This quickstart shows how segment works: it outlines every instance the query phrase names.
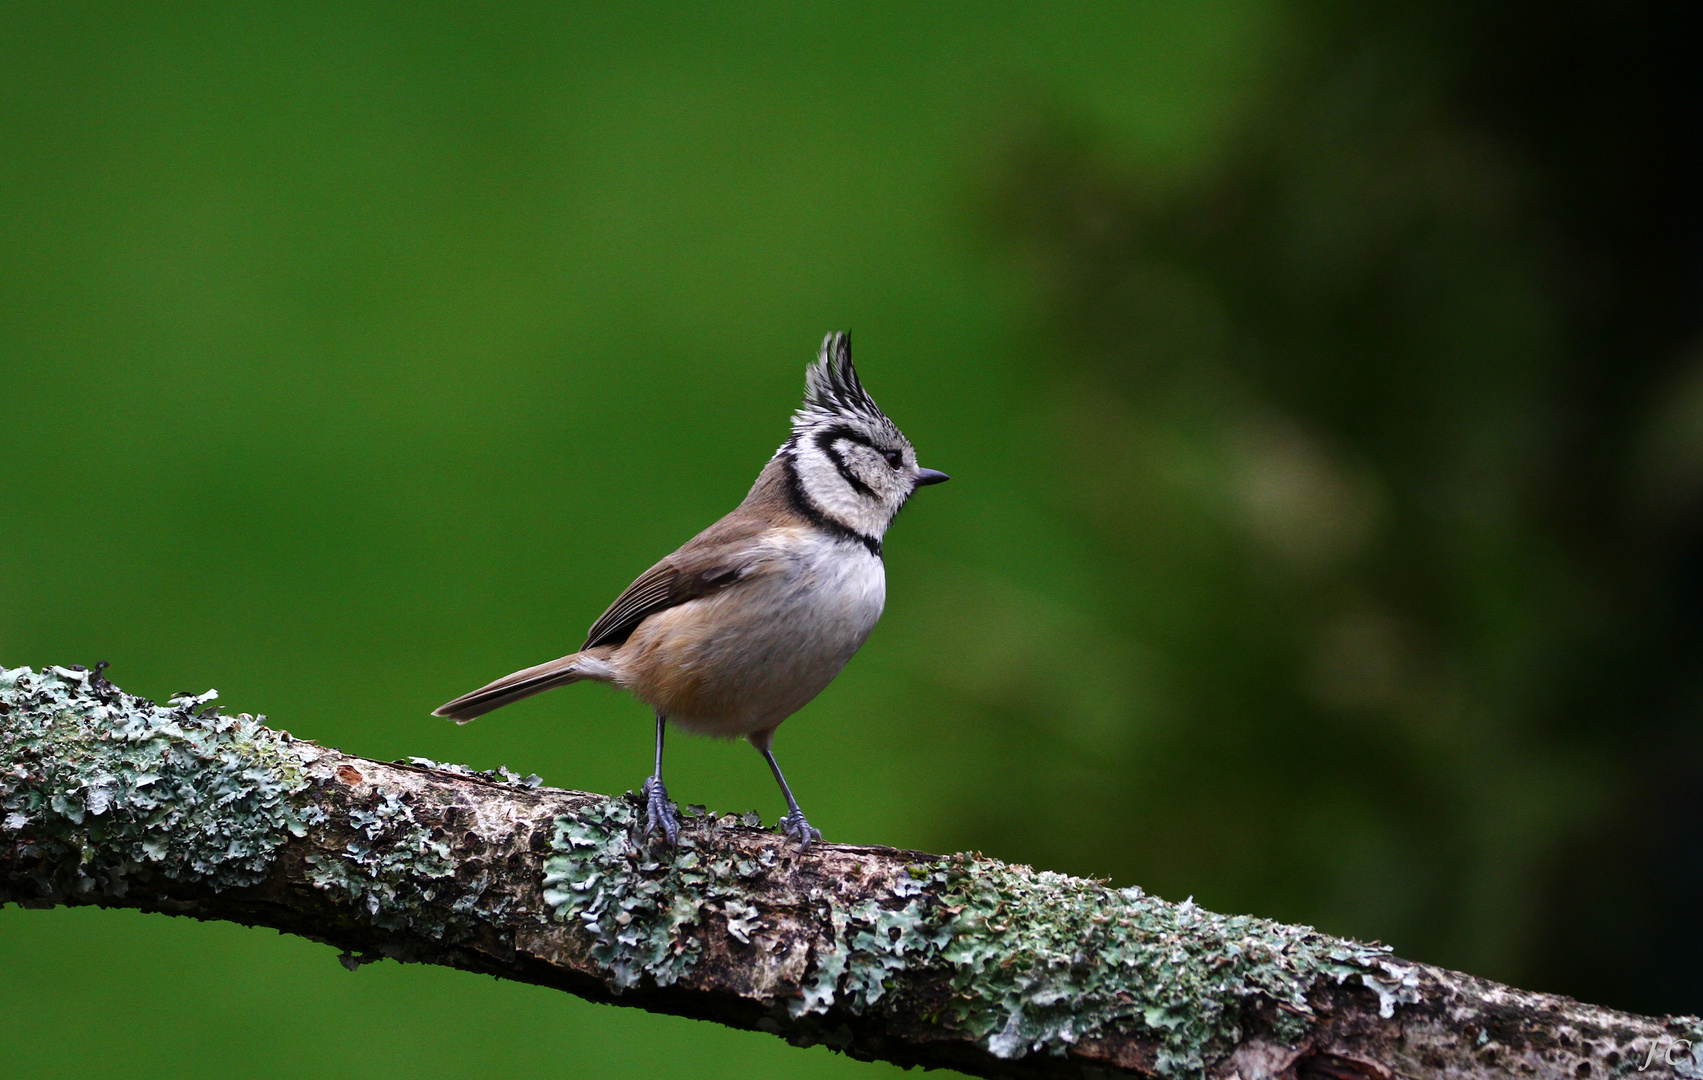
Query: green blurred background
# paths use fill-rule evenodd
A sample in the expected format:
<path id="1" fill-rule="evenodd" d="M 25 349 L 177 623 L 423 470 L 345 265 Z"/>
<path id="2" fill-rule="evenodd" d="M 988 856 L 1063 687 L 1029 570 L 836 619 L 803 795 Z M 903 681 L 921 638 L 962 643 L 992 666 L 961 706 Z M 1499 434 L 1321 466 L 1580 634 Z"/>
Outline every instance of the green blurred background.
<path id="1" fill-rule="evenodd" d="M 9 4 L 0 10 L 0 448 L 9 494 L 0 522 L 0 664 L 111 663 L 117 684 L 150 697 L 217 686 L 226 705 L 351 752 L 507 765 L 575 789 L 625 791 L 646 774 L 650 725 L 641 705 L 591 686 L 542 696 L 462 728 L 428 718 L 432 706 L 504 672 L 564 653 L 632 576 L 735 504 L 777 444 L 820 334 L 850 326 L 866 384 L 951 484 L 919 496 L 888 538 L 888 615 L 846 674 L 783 730 L 776 748 L 813 820 L 831 839 L 983 852 L 1391 943 L 1403 954 L 1642 1011 L 1703 1011 L 1703 337 L 1699 332 L 1703 109 L 1695 4 L 1241 2 L 1217 4 Z M 875 1076 L 892 1070 L 685 1020 L 648 1016 L 449 971 L 382 963 L 348 974 L 327 948 L 261 931 L 121 912 L 0 910 L 0 1043 L 9 1076 L 293 1076 L 326 1067 L 408 1078 L 540 1073 L 622 1077 Z M 719 809 L 781 811 L 763 764 L 745 745 L 673 740 L 670 789 Z"/>

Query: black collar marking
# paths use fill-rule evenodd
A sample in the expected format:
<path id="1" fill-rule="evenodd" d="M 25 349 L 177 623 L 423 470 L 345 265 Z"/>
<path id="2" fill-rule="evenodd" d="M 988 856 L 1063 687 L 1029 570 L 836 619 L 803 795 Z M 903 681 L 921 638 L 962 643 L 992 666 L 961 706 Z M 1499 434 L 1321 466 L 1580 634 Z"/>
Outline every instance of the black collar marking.
<path id="1" fill-rule="evenodd" d="M 825 532 L 840 538 L 857 542 L 879 559 L 882 554 L 882 540 L 858 532 L 825 514 L 804 492 L 792 454 L 788 453 L 784 458 L 783 467 L 785 482 L 784 489 L 789 506 L 797 513 Z"/>

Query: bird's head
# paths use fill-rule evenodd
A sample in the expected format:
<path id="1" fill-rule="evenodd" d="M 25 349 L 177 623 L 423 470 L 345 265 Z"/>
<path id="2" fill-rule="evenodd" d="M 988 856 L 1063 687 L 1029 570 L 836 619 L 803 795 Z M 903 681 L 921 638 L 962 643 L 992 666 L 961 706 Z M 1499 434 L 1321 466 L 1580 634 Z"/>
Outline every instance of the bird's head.
<path id="1" fill-rule="evenodd" d="M 831 333 L 824 339 L 817 359 L 807 369 L 805 398 L 792 420 L 792 435 L 780 450 L 796 480 L 796 492 L 819 514 L 863 537 L 878 541 L 916 488 L 946 481 L 947 474 L 918 466 L 915 448 L 865 391 L 852 364 L 848 333 Z"/>

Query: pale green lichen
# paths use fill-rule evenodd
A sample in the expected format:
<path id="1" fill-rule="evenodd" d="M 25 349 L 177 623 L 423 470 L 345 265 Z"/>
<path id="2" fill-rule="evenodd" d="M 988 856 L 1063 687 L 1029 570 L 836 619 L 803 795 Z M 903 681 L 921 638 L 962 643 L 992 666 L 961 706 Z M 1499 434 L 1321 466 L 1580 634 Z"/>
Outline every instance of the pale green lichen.
<path id="1" fill-rule="evenodd" d="M 86 671 L 56 668 L 0 670 L 0 831 L 21 836 L 38 869 L 31 880 L 0 883 L 0 899 L 36 900 L 99 894 L 121 897 L 141 874 L 205 882 L 219 889 L 261 881 L 286 840 L 331 819 L 325 808 L 292 797 L 311 787 L 308 767 L 322 752 L 246 715 L 222 716 L 210 705 L 217 692 L 177 697 L 164 707 L 118 690 Z M 465 918 L 499 918 L 509 901 L 480 906 L 485 882 L 475 879 L 471 889 L 444 889 L 457 867 L 447 845 L 416 820 L 412 807 L 388 791 L 348 810 L 347 823 L 356 837 L 334 853 L 307 855 L 308 878 L 316 887 L 343 896 L 379 926 L 439 938 Z M 495 776 L 529 787 L 531 778 Z"/>
<path id="2" fill-rule="evenodd" d="M 289 797 L 309 786 L 308 767 L 316 751 L 246 715 L 222 716 L 210 704 L 217 692 L 174 698 L 166 707 L 122 692 L 82 670 L 51 667 L 37 674 L 28 668 L 0 669 L 0 832 L 23 839 L 22 855 L 39 857 L 32 882 L 0 883 L 0 899 L 28 900 L 102 893 L 121 897 L 137 876 L 155 875 L 204 882 L 218 888 L 253 884 L 262 878 L 288 834 L 302 835 L 310 821 L 294 812 Z"/>
<path id="3" fill-rule="evenodd" d="M 1379 994 L 1381 1014 L 1390 1016 L 1396 1003 L 1417 1000 L 1417 972 L 1390 959 L 1388 948 L 1326 936 L 1308 927 L 1209 912 L 1188 901 L 1172 904 L 1133 888 L 1113 890 L 1102 883 L 958 856 L 926 874 L 950 923 L 950 940 L 940 952 L 956 992 L 954 1019 L 1002 1059 L 1042 1051 L 1062 1053 L 1072 1044 L 1126 1026 L 1158 1043 L 1158 1072 L 1195 1077 L 1242 1038 L 1242 1008 L 1258 1000 L 1275 1005 L 1276 1035 L 1293 1039 L 1305 1031 L 1309 990 L 1322 979 L 1339 983 L 1355 977 Z"/>
<path id="4" fill-rule="evenodd" d="M 743 941 L 758 926 L 756 910 L 742 899 L 748 890 L 740 884 L 759 877 L 775 864 L 772 849 L 748 860 L 703 853 L 714 848 L 713 842 L 699 848 L 699 835 L 711 842 L 721 827 L 720 818 L 705 818 L 703 830 L 688 830 L 675 850 L 645 844 L 638 834 L 638 810 L 624 799 L 608 799 L 556 820 L 551 855 L 544 864 L 544 899 L 559 920 L 578 920 L 592 938 L 592 957 L 607 970 L 609 985 L 618 990 L 634 986 L 644 976 L 665 987 L 688 975 L 701 955 L 701 943 L 684 930 L 699 925 L 706 911 L 720 912 L 730 932 Z"/>
<path id="5" fill-rule="evenodd" d="M 833 940 L 817 953 L 815 965 L 800 987 L 800 995 L 787 1004 L 792 1017 L 825 1012 L 837 1002 L 859 1014 L 871 1009 L 891 988 L 894 976 L 909 969 L 926 968 L 952 941 L 953 925 L 950 913 L 941 911 L 934 895 L 925 888 L 934 875 L 921 868 L 913 868 L 913 873 L 896 883 L 893 898 L 906 901 L 898 907 L 888 907 L 873 897 L 848 906 L 832 906 L 829 912 Z"/>
<path id="6" fill-rule="evenodd" d="M 910 867 L 893 889 L 848 905 L 826 903 L 829 931 L 788 1010 L 796 1020 L 838 1008 L 861 1015 L 911 985 L 945 982 L 951 1001 L 936 1019 L 967 1034 L 1002 1059 L 1066 1051 L 1075 1043 L 1121 1031 L 1141 1037 L 1157 1046 L 1156 1068 L 1163 1075 L 1196 1077 L 1240 1042 L 1248 1008 L 1258 1008 L 1278 1038 L 1300 1039 L 1311 1015 L 1307 996 L 1318 984 L 1358 980 L 1377 994 L 1383 1016 L 1417 997 L 1417 972 L 1391 958 L 1388 948 L 1329 937 L 1307 927 L 1211 913 L 1188 901 L 1176 905 L 1131 889 L 965 856 Z M 546 862 L 545 897 L 560 919 L 578 919 L 593 937 L 592 955 L 619 989 L 648 977 L 665 986 L 688 975 L 702 952 L 695 930 L 707 911 L 720 911 L 742 941 L 757 914 L 741 901 L 742 882 L 761 874 L 769 865 L 702 854 L 690 828 L 676 853 L 638 838 L 639 811 L 626 800 L 608 800 L 556 821 L 553 856 Z"/>
<path id="7" fill-rule="evenodd" d="M 347 820 L 358 835 L 333 855 L 308 855 L 309 879 L 317 888 L 340 893 L 367 911 L 375 925 L 392 930 L 407 930 L 442 939 L 452 920 L 437 907 L 439 881 L 453 877 L 457 865 L 447 844 L 417 822 L 412 808 L 395 794 L 387 792 L 376 796 L 370 806 L 351 808 Z M 464 893 L 456 899 L 469 903 Z"/>
<path id="8" fill-rule="evenodd" d="M 1064 1053 L 1074 1043 L 1125 1028 L 1157 1043 L 1156 1069 L 1164 1075 L 1197 1076 L 1241 1039 L 1242 1007 L 1258 1000 L 1275 1005 L 1276 1034 L 1293 1038 L 1304 1032 L 1308 991 L 1320 980 L 1359 979 L 1379 996 L 1381 1014 L 1390 1016 L 1396 1003 L 1417 1000 L 1417 974 L 1390 959 L 1387 947 L 1332 938 L 1306 927 L 1211 913 L 1190 902 L 1172 904 L 1134 889 L 1113 890 L 1102 883 L 959 855 L 938 864 L 910 867 L 911 878 L 893 891 L 902 907 L 869 900 L 832 912 L 833 938 L 790 1008 L 795 1017 L 837 1005 L 861 1014 L 894 988 L 893 975 L 944 970 L 953 994 L 947 1021 L 979 1040 L 994 1056 L 1009 1059 L 1036 1052 Z"/>

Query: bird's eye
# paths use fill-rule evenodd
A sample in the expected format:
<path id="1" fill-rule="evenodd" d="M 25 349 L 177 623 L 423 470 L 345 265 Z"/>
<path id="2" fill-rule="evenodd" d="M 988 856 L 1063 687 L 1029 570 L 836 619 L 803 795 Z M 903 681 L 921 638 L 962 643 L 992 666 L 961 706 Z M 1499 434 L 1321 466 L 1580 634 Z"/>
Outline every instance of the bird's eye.
<path id="1" fill-rule="evenodd" d="M 889 450 L 882 453 L 883 458 L 890 467 L 896 469 L 900 468 L 902 464 L 902 457 L 900 453 L 896 451 Z"/>

